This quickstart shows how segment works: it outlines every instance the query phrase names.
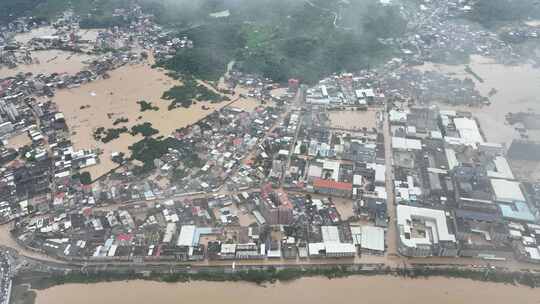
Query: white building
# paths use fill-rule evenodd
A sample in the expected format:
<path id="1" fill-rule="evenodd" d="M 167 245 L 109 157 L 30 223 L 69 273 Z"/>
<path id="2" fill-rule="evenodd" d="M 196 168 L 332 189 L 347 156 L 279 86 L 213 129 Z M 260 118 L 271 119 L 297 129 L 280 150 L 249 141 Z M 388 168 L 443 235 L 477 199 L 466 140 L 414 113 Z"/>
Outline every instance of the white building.
<path id="1" fill-rule="evenodd" d="M 177 240 L 177 246 L 185 246 L 192 247 L 194 242 L 196 231 L 196 226 L 192 225 L 183 225 L 181 228 L 180 234 Z"/>
<path id="2" fill-rule="evenodd" d="M 490 181 L 493 189 L 494 195 L 494 200 L 498 202 L 508 203 L 519 202 L 525 202 L 525 198 L 518 182 L 501 179 L 491 179 Z"/>
<path id="3" fill-rule="evenodd" d="M 463 143 L 472 146 L 476 146 L 485 142 L 481 134 L 477 124 L 475 120 L 468 118 L 461 117 L 454 119 L 454 123 L 459 134 L 461 139 L 463 140 Z"/>
<path id="4" fill-rule="evenodd" d="M 392 147 L 393 149 L 402 150 L 420 150 L 422 149 L 422 145 L 420 140 L 400 137 L 392 137 Z"/>
<path id="5" fill-rule="evenodd" d="M 510 166 L 505 158 L 501 156 L 496 156 L 493 160 L 493 162 L 495 166 L 495 170 L 488 170 L 487 173 L 488 177 L 502 179 L 514 180 L 515 179 L 512 171 L 510 167 Z"/>
<path id="6" fill-rule="evenodd" d="M 174 223 L 168 223 L 166 227 L 165 233 L 162 242 L 165 243 L 169 243 L 171 242 L 176 231 L 176 224 Z"/>
<path id="7" fill-rule="evenodd" d="M 370 226 L 361 226 L 361 248 L 362 252 L 365 252 L 377 254 L 383 254 L 385 250 L 385 234 L 384 229 L 380 227 Z"/>
<path id="8" fill-rule="evenodd" d="M 354 257 L 356 254 L 356 246 L 351 243 L 341 243 L 339 235 L 339 230 L 337 226 L 321 226 L 321 232 L 323 241 L 315 243 L 309 243 L 308 245 L 309 257 L 332 257 L 336 258 L 341 257 Z"/>
<path id="9" fill-rule="evenodd" d="M 456 238 L 453 232 L 451 232 L 447 220 L 448 215 L 445 211 L 404 205 L 397 205 L 397 223 L 399 231 L 399 249 L 400 253 L 406 256 L 418 256 L 422 257 L 429 256 L 457 256 L 457 247 Z"/>

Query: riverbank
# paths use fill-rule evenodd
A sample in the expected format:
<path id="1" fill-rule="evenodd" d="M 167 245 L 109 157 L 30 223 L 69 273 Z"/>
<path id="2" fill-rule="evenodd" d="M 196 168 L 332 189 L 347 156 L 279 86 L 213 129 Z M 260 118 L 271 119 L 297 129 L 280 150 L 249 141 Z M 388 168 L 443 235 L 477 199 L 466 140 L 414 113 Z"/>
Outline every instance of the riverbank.
<path id="1" fill-rule="evenodd" d="M 140 299 L 150 299 L 161 304 L 171 304 L 181 302 L 240 304 L 256 302 L 264 304 L 269 303 L 347 303 L 354 299 L 371 304 L 382 303 L 380 304 L 396 303 L 396 298 L 401 303 L 413 303 L 417 304 L 430 303 L 488 303 L 492 304 L 505 303 L 537 303 L 540 296 L 540 290 L 531 288 L 472 281 L 464 279 L 450 279 L 438 277 L 428 279 L 406 279 L 397 277 L 376 275 L 378 276 L 356 276 L 329 280 L 320 276 L 300 279 L 293 282 L 278 282 L 261 286 L 253 284 L 233 282 L 214 282 L 202 281 L 183 283 L 171 283 L 149 282 L 140 280 L 123 282 L 88 284 L 70 284 L 37 291 L 36 304 L 58 303 L 60 298 L 65 303 L 79 304 L 94 303 L 108 303 L 125 304 L 140 303 Z"/>
<path id="2" fill-rule="evenodd" d="M 452 267 L 428 267 L 418 266 L 410 268 L 393 268 L 382 265 L 312 265 L 308 267 L 293 266 L 276 268 L 272 266 L 262 267 L 244 267 L 237 269 L 232 268 L 192 269 L 188 266 L 184 267 L 183 271 L 169 272 L 166 268 L 153 271 L 136 271 L 132 269 L 121 271 L 115 269 L 107 271 L 97 270 L 92 271 L 88 270 L 46 273 L 35 271 L 27 271 L 20 274 L 16 279 L 16 285 L 30 284 L 33 289 L 40 290 L 67 284 L 83 284 L 140 280 L 169 283 L 204 281 L 211 282 L 246 282 L 260 285 L 294 281 L 300 279 L 312 277 L 324 277 L 329 279 L 344 278 L 356 276 L 378 276 L 382 275 L 406 278 L 422 278 L 439 277 L 465 279 L 477 281 L 508 284 L 524 286 L 533 288 L 540 287 L 540 273 L 504 271 L 490 267 L 481 269 L 472 269 Z"/>

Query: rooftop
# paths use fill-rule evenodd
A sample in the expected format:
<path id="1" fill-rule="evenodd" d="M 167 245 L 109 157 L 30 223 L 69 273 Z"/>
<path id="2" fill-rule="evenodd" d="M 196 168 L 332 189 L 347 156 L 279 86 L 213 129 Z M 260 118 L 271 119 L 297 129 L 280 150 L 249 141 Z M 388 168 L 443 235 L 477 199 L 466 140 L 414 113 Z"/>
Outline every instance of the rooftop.
<path id="1" fill-rule="evenodd" d="M 450 232 L 447 223 L 447 215 L 445 211 L 404 205 L 397 205 L 397 221 L 400 233 L 401 242 L 407 246 L 415 248 L 418 245 L 429 245 L 436 244 L 442 241 L 457 242 L 454 234 Z"/>
<path id="2" fill-rule="evenodd" d="M 351 183 L 341 182 L 331 180 L 319 179 L 315 179 L 313 183 L 313 186 L 317 188 L 326 188 L 338 190 L 348 191 L 352 191 L 352 185 Z"/>

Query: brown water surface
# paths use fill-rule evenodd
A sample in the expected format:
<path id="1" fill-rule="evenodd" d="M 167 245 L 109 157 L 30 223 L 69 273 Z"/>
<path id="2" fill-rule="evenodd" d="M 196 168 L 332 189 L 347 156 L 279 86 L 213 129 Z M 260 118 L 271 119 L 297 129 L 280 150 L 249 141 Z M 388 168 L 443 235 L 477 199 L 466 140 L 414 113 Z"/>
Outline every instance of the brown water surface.
<path id="1" fill-rule="evenodd" d="M 363 277 L 359 276 L 342 279 L 306 278 L 289 283 L 279 283 L 265 287 L 261 287 L 246 283 L 233 283 L 199 282 L 170 284 L 153 282 L 137 281 L 90 284 L 72 284 L 53 287 L 38 292 L 36 304 L 55 304 L 60 303 L 83 304 L 105 303 L 126 304 L 149 303 L 171 304 L 184 303 L 213 304 L 245 304 L 249 303 L 266 304 L 282 303 L 309 304 L 327 303 L 412 304 L 451 304 L 474 303 L 504 304 L 513 303 L 527 304 L 540 303 L 540 289 L 535 289 L 492 283 L 477 282 L 464 279 L 431 278 L 427 279 L 404 279 L 386 276 Z"/>

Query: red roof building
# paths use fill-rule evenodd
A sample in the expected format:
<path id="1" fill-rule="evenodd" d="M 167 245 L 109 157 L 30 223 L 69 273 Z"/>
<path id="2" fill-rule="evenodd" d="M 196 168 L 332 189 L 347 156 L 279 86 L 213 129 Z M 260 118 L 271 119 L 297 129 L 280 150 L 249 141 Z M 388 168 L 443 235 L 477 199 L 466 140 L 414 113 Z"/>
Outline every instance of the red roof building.
<path id="1" fill-rule="evenodd" d="M 333 195 L 347 197 L 352 195 L 352 183 L 340 182 L 332 180 L 327 180 L 318 178 L 313 181 L 313 187 L 315 192 L 323 194 Z"/>

